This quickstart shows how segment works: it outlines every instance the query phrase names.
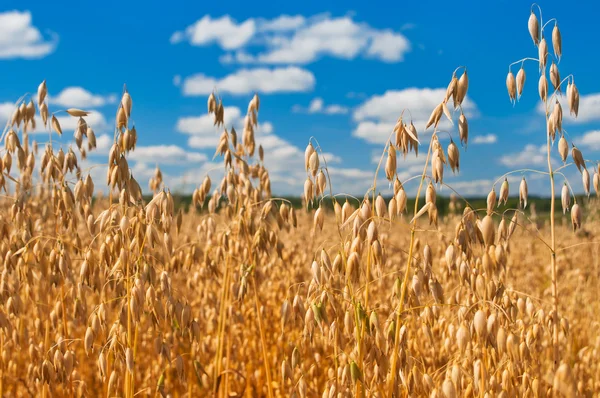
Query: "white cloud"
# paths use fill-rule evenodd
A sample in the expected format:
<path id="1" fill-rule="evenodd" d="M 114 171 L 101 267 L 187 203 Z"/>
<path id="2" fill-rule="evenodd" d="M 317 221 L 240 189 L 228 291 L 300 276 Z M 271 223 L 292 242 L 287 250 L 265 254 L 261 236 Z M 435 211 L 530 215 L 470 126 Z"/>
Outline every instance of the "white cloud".
<path id="1" fill-rule="evenodd" d="M 338 177 L 343 177 L 357 179 L 371 179 L 374 177 L 374 170 L 364 170 L 356 168 L 343 168 L 332 167 L 328 168 L 331 178 Z M 370 180 L 369 183 L 372 183 L 372 180 Z"/>
<path id="2" fill-rule="evenodd" d="M 341 105 L 335 104 L 331 104 L 333 105 L 329 105 L 323 109 L 323 112 L 327 114 L 347 114 L 348 112 L 348 108 Z"/>
<path id="3" fill-rule="evenodd" d="M 600 93 L 591 93 L 593 94 L 580 95 L 580 99 L 578 112 L 578 116 L 577 118 L 570 113 L 567 99 L 565 95 L 558 97 L 560 103 L 563 110 L 563 123 L 582 124 L 600 120 Z M 537 108 L 539 114 L 545 114 L 545 104 L 539 101 Z M 548 111 L 552 112 L 554 104 L 552 102 Z"/>
<path id="4" fill-rule="evenodd" d="M 479 179 L 477 180 L 454 181 L 449 184 L 453 189 L 460 193 L 461 196 L 475 196 L 482 197 L 487 195 L 491 189 L 493 184 L 493 181 L 489 179 Z"/>
<path id="5" fill-rule="evenodd" d="M 314 98 L 309 105 L 308 110 L 309 113 L 316 113 L 322 111 L 324 102 L 322 98 Z"/>
<path id="6" fill-rule="evenodd" d="M 600 130 L 593 130 L 595 131 L 590 131 L 584 134 L 581 138 L 577 139 L 577 142 L 582 146 L 587 147 L 592 150 L 600 150 Z"/>
<path id="7" fill-rule="evenodd" d="M 203 162 L 207 160 L 207 156 L 205 154 L 194 152 L 190 152 L 176 145 L 155 145 L 153 146 L 136 146 L 135 150 L 131 152 L 128 157 L 129 159 L 144 163 L 155 163 L 161 165 L 186 164 Z"/>
<path id="8" fill-rule="evenodd" d="M 6 122 L 10 120 L 15 109 L 15 104 L 14 104 L 10 102 L 3 102 L 5 103 L 0 103 L 0 124 L 3 127 Z"/>
<path id="9" fill-rule="evenodd" d="M 353 118 L 358 124 L 352 135 L 361 138 L 371 143 L 385 143 L 392 132 L 397 120 L 401 114 L 403 109 L 406 109 L 403 120 L 408 123 L 412 120 L 419 134 L 423 133 L 428 119 L 433 109 L 444 99 L 446 88 L 407 88 L 402 90 L 388 90 L 382 95 L 375 95 L 368 99 L 354 110 Z M 477 116 L 476 104 L 467 97 L 462 104 L 463 110 L 468 118 Z M 440 126 L 444 129 L 452 128 L 443 116 Z"/>
<path id="10" fill-rule="evenodd" d="M 282 64 L 304 64 L 312 62 L 324 56 L 329 56 L 344 59 L 353 59 L 359 56 L 377 59 L 386 62 L 398 62 L 403 60 L 404 56 L 411 48 L 410 41 L 402 34 L 389 29 L 380 29 L 374 28 L 365 23 L 355 22 L 351 16 L 331 17 L 327 13 L 311 17 L 282 15 L 271 20 L 250 18 L 239 24 L 227 15 L 213 20 L 208 14 L 182 32 L 176 32 L 171 38 L 172 44 L 187 40 L 193 45 L 204 45 L 218 43 L 223 50 L 237 50 L 235 55 L 230 53 L 220 58 L 222 62 Z M 248 48 L 259 48 L 258 52 L 250 55 Z"/>
<path id="11" fill-rule="evenodd" d="M 21 58 L 32 59 L 41 58 L 53 52 L 56 47 L 58 40 L 58 36 L 52 33 L 52 38 L 47 40 L 40 32 L 38 28 L 32 25 L 32 17 L 30 11 L 8 11 L 0 14 L 0 59 Z"/>
<path id="12" fill-rule="evenodd" d="M 404 57 L 404 54 L 410 50 L 410 42 L 402 35 L 386 29 L 386 31 L 375 33 L 371 42 L 367 50 L 367 55 L 374 58 L 378 58 L 386 62 L 394 62 L 403 61 Z"/>
<path id="13" fill-rule="evenodd" d="M 253 36 L 256 30 L 256 24 L 253 19 L 249 19 L 244 22 L 239 24 L 228 15 L 214 19 L 212 19 L 210 15 L 206 15 L 188 27 L 183 32 L 179 31 L 174 33 L 171 37 L 171 43 L 178 43 L 184 40 L 189 41 L 191 45 L 200 46 L 216 43 L 221 47 L 228 50 L 239 48 L 246 44 Z"/>
<path id="14" fill-rule="evenodd" d="M 291 110 L 296 113 L 301 113 L 306 112 L 312 114 L 326 114 L 330 115 L 343 114 L 347 114 L 349 110 L 344 106 L 336 104 L 333 104 L 325 106 L 322 98 L 316 97 L 311 101 L 306 109 L 300 105 L 294 105 Z"/>
<path id="15" fill-rule="evenodd" d="M 86 109 L 89 108 L 101 107 L 107 104 L 114 104 L 117 100 L 117 96 L 113 94 L 105 96 L 93 94 L 87 90 L 81 87 L 67 87 L 61 91 L 58 95 L 49 97 L 49 102 L 69 108 L 73 107 Z"/>
<path id="16" fill-rule="evenodd" d="M 268 39 L 268 51 L 256 55 L 256 62 L 269 63 L 303 64 L 312 62 L 324 56 L 329 56 L 344 59 L 353 59 L 360 55 L 378 59 L 388 62 L 401 61 L 405 53 L 410 50 L 410 43 L 403 35 L 389 30 L 381 31 L 372 28 L 368 25 L 355 22 L 350 17 L 328 18 L 312 18 L 310 22 L 296 30 L 291 37 L 282 35 Z"/>
<path id="17" fill-rule="evenodd" d="M 99 154 L 108 154 L 109 151 L 114 142 L 114 138 L 111 136 L 107 134 L 102 134 L 96 137 L 96 148 L 94 152 L 94 153 Z"/>
<path id="18" fill-rule="evenodd" d="M 395 125 L 394 123 L 389 123 L 368 121 L 360 122 L 352 133 L 353 136 L 361 138 L 370 143 L 376 144 L 385 143 L 391 135 L 392 132 Z"/>
<path id="19" fill-rule="evenodd" d="M 532 144 L 527 144 L 522 151 L 505 155 L 500 158 L 500 164 L 510 167 L 534 166 L 539 166 L 547 164 L 547 149 L 545 144 L 540 146 Z"/>
<path id="20" fill-rule="evenodd" d="M 366 93 L 358 92 L 351 91 L 346 94 L 346 97 L 350 99 L 363 99 L 367 97 Z"/>
<path id="21" fill-rule="evenodd" d="M 296 16 L 282 15 L 278 17 L 271 20 L 259 20 L 259 31 L 273 31 L 277 32 L 290 31 L 296 30 L 305 24 L 306 20 L 303 16 Z"/>
<path id="22" fill-rule="evenodd" d="M 472 141 L 473 144 L 492 144 L 497 142 L 497 136 L 494 134 L 488 134 L 486 135 L 479 135 L 474 137 Z"/>
<path id="23" fill-rule="evenodd" d="M 216 89 L 221 93 L 230 93 L 236 95 L 251 94 L 249 93 L 258 92 L 262 94 L 268 94 L 280 92 L 306 92 L 312 90 L 315 84 L 315 77 L 310 71 L 296 67 L 286 67 L 270 69 L 268 68 L 246 69 L 242 69 L 220 79 L 199 74 L 187 77 L 183 82 L 183 94 L 187 96 L 208 95 Z"/>

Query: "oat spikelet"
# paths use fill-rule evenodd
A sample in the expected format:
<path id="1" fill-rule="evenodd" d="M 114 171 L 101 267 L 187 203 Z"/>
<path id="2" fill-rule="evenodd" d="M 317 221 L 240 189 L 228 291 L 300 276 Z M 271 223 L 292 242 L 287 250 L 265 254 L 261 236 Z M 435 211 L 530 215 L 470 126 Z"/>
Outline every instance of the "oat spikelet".
<path id="1" fill-rule="evenodd" d="M 388 148 L 388 156 L 387 156 L 385 168 L 386 178 L 391 182 L 396 173 L 397 165 L 396 153 L 396 149 L 390 144 Z"/>
<path id="2" fill-rule="evenodd" d="M 399 213 L 398 210 L 397 201 L 395 197 L 395 196 L 390 199 L 390 200 L 388 204 L 388 212 L 390 220 L 390 224 L 392 222 Z M 596 177 L 597 173 L 596 173 L 594 177 Z"/>
<path id="3" fill-rule="evenodd" d="M 516 76 L 516 87 L 519 99 L 521 97 L 523 90 L 526 78 L 525 70 L 522 66 Z"/>
<path id="4" fill-rule="evenodd" d="M 581 229 L 582 212 L 580 207 L 579 204 L 575 203 L 572 208 L 571 211 L 571 219 L 573 227 L 573 230 L 576 231 L 577 229 Z"/>
<path id="5" fill-rule="evenodd" d="M 579 93 L 578 89 L 573 81 L 572 83 L 568 85 L 567 91 L 567 95 L 570 113 L 570 114 L 575 116 L 576 117 L 578 116 L 579 102 Z"/>
<path id="6" fill-rule="evenodd" d="M 318 174 L 316 180 L 316 182 L 317 196 L 324 195 L 326 190 L 327 180 L 325 174 L 322 169 L 321 169 Z"/>
<path id="7" fill-rule="evenodd" d="M 546 68 L 548 54 L 548 50 L 547 43 L 545 38 L 542 38 L 539 44 L 538 49 L 538 53 L 540 68 L 540 70 L 544 70 L 545 66 Z"/>
<path id="8" fill-rule="evenodd" d="M 568 187 L 566 183 L 564 183 L 561 192 L 561 204 L 564 215 L 569 209 L 570 207 L 570 195 Z"/>
<path id="9" fill-rule="evenodd" d="M 313 225 L 316 232 L 317 228 L 320 232 L 323 228 L 324 218 L 324 213 L 321 207 L 319 207 L 314 214 Z"/>
<path id="10" fill-rule="evenodd" d="M 506 80 L 506 85 L 510 100 L 513 102 L 516 100 L 517 96 L 517 89 L 516 80 L 514 75 L 511 70 L 510 72 L 509 70 Z"/>
<path id="11" fill-rule="evenodd" d="M 378 194 L 378 195 L 375 202 L 375 207 L 376 213 L 378 218 L 386 218 L 387 216 L 387 206 L 384 199 L 381 194 Z"/>
<path id="12" fill-rule="evenodd" d="M 461 105 L 463 101 L 466 96 L 468 89 L 468 83 L 469 85 L 467 70 L 465 69 L 463 73 L 459 79 L 457 85 L 456 93 L 454 97 L 454 105 L 455 109 L 460 105 Z"/>
<path id="13" fill-rule="evenodd" d="M 316 177 L 316 175 L 319 169 L 319 159 L 318 155 L 316 151 L 314 151 L 311 155 L 308 162 L 309 166 L 309 168 L 313 177 Z"/>
<path id="14" fill-rule="evenodd" d="M 419 140 L 418 139 L 418 134 L 416 128 L 412 122 L 412 120 L 410 124 L 407 129 L 406 127 L 404 130 L 410 137 L 412 140 L 418 144 L 420 144 Z"/>
<path id="15" fill-rule="evenodd" d="M 430 203 L 434 205 L 436 204 L 437 195 L 436 192 L 434 185 L 430 181 L 427 187 L 426 192 L 426 203 Z"/>
<path id="16" fill-rule="evenodd" d="M 480 224 L 480 230 L 483 237 L 484 243 L 487 248 L 494 243 L 495 239 L 495 228 L 493 220 L 490 215 L 486 215 L 483 219 Z"/>
<path id="17" fill-rule="evenodd" d="M 585 168 L 585 162 L 582 154 L 580 150 L 574 145 L 573 144 L 571 154 L 574 162 L 580 172 L 582 172 L 582 168 Z"/>
<path id="18" fill-rule="evenodd" d="M 432 174 L 433 178 L 436 183 L 443 183 L 443 164 L 444 164 L 440 148 L 439 150 L 438 148 L 434 153 L 432 157 Z"/>
<path id="19" fill-rule="evenodd" d="M 528 29 L 531 37 L 535 45 L 537 46 L 540 41 L 540 31 L 539 22 L 536 16 L 532 10 L 528 21 Z"/>
<path id="20" fill-rule="evenodd" d="M 129 119 L 131 115 L 132 105 L 132 100 L 130 94 L 125 90 L 121 99 L 121 105 L 123 108 L 125 115 L 126 118 Z"/>
<path id="21" fill-rule="evenodd" d="M 310 141 L 305 150 L 305 170 L 308 171 L 309 169 L 309 161 L 312 155 L 315 151 L 314 147 Z"/>
<path id="22" fill-rule="evenodd" d="M 503 201 L 506 206 L 507 199 L 508 201 L 509 191 L 509 186 L 507 178 L 505 177 L 504 181 L 501 186 L 498 203 L 498 208 Z"/>
<path id="23" fill-rule="evenodd" d="M 540 75 L 540 76 L 538 84 L 538 90 L 540 98 L 542 102 L 546 103 L 548 91 L 548 83 L 545 72 Z"/>
<path id="24" fill-rule="evenodd" d="M 62 135 L 62 130 L 59 122 L 55 115 L 53 113 L 51 121 L 52 127 L 59 135 Z"/>
<path id="25" fill-rule="evenodd" d="M 45 126 L 47 125 L 49 113 L 47 104 L 45 102 L 40 105 L 40 114 L 42 118 L 44 125 Z"/>
<path id="26" fill-rule="evenodd" d="M 494 188 L 492 188 L 487 197 L 487 215 L 491 215 L 493 212 L 493 210 L 496 205 L 496 193 Z"/>
<path id="27" fill-rule="evenodd" d="M 207 110 L 209 114 L 217 111 L 217 104 L 214 92 L 210 94 L 207 101 Z"/>
<path id="28" fill-rule="evenodd" d="M 451 138 L 451 141 L 449 145 L 447 150 L 449 163 L 453 172 L 459 172 L 459 155 L 460 157 L 459 151 L 457 146 Z"/>
<path id="29" fill-rule="evenodd" d="M 455 73 L 454 73 L 450 82 L 447 88 L 445 97 L 444 102 L 448 102 L 454 95 L 458 82 L 458 78 L 457 78 Z"/>
<path id="30" fill-rule="evenodd" d="M 557 65 L 553 61 L 550 68 L 550 80 L 555 90 L 559 92 L 561 91 L 560 86 L 561 82 L 559 70 Z"/>
<path id="31" fill-rule="evenodd" d="M 432 124 L 436 128 L 437 128 L 443 112 L 443 105 L 442 103 L 438 105 L 437 105 L 432 112 L 427 123 L 426 128 L 426 129 L 430 127 Z"/>
<path id="32" fill-rule="evenodd" d="M 462 112 L 459 118 L 459 124 L 458 122 L 459 130 L 459 135 L 461 144 L 465 146 L 465 148 L 467 147 L 468 143 L 468 135 L 469 133 L 468 122 L 464 114 Z"/>
<path id="33" fill-rule="evenodd" d="M 558 151 L 563 162 L 565 164 L 568 156 L 569 148 L 568 143 L 564 135 L 562 135 L 558 143 Z"/>
<path id="34" fill-rule="evenodd" d="M 446 117 L 451 124 L 453 125 L 454 123 L 452 119 L 452 114 L 451 114 L 446 102 L 445 100 L 442 104 L 443 112 Z"/>
<path id="35" fill-rule="evenodd" d="M 552 36 L 553 50 L 556 58 L 560 61 L 560 60 L 562 53 L 562 40 L 560 31 L 558 27 L 558 24 L 555 24 L 555 25 L 552 32 Z"/>
<path id="36" fill-rule="evenodd" d="M 527 181 L 526 183 L 525 177 L 523 177 L 520 184 L 519 191 L 519 197 L 520 205 L 523 209 L 526 208 L 527 204 L 528 190 Z"/>
<path id="37" fill-rule="evenodd" d="M 401 187 L 398 191 L 395 196 L 397 203 L 397 208 L 398 214 L 401 214 L 405 212 L 407 207 L 407 195 L 403 187 Z"/>
<path id="38" fill-rule="evenodd" d="M 312 181 L 308 176 L 307 178 L 304 185 L 304 195 L 306 202 L 307 208 L 309 205 L 312 201 L 314 197 L 314 186 Z"/>
<path id="39" fill-rule="evenodd" d="M 562 126 L 563 114 L 562 107 L 558 99 L 555 103 L 552 114 L 555 130 L 562 134 Z"/>
<path id="40" fill-rule="evenodd" d="M 74 117 L 79 117 L 88 116 L 89 112 L 79 109 L 74 108 L 70 108 L 65 111 L 68 113 L 68 114 Z"/>
<path id="41" fill-rule="evenodd" d="M 46 80 L 43 80 L 38 87 L 37 93 L 38 95 L 38 107 L 41 107 L 41 104 L 45 102 L 44 101 L 47 95 L 47 89 Z"/>
<path id="42" fill-rule="evenodd" d="M 582 173 L 582 181 L 584 189 L 588 197 L 589 197 L 590 193 L 590 176 L 588 171 L 587 168 L 583 168 Z"/>
<path id="43" fill-rule="evenodd" d="M 600 194 L 600 174 L 597 172 L 599 171 L 595 171 L 593 175 L 593 185 L 596 195 L 599 196 Z"/>

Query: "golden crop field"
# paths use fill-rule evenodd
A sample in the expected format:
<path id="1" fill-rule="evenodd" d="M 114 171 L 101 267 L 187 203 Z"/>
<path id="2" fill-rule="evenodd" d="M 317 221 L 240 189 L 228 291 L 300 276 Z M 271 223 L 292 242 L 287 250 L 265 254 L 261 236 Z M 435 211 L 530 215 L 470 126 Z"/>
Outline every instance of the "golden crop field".
<path id="1" fill-rule="evenodd" d="M 596 396 L 600 390 L 600 303 L 597 292 L 600 284 L 598 200 L 589 193 L 600 189 L 600 177 L 594 163 L 566 140 L 562 125 L 563 112 L 578 113 L 580 95 L 572 76 L 558 71 L 563 46 L 557 24 L 542 26 L 535 6 L 527 24 L 538 51 L 514 63 L 506 79 L 508 96 L 516 102 L 521 95 L 538 95 L 547 108 L 539 142 L 547 146 L 548 169 L 539 171 L 546 178 L 552 212 L 535 215 L 529 202 L 526 176 L 516 188 L 505 177 L 489 190 L 486 207 L 475 207 L 456 192 L 448 209 L 438 209 L 437 197 L 446 173 L 458 172 L 470 131 L 461 106 L 470 85 L 467 66 L 451 72 L 447 91 L 430 115 L 427 134 L 419 132 L 403 110 L 374 171 L 372 188 L 359 198 L 336 193 L 330 183 L 325 150 L 311 137 L 305 151 L 306 178 L 301 208 L 275 196 L 263 160 L 270 155 L 253 139 L 261 105 L 258 94 L 251 98 L 243 126 L 224 126 L 224 98 L 211 93 L 206 106 L 221 134 L 215 155 L 223 162 L 224 178 L 218 182 L 201 175 L 189 206 L 179 206 L 159 168 L 150 181 L 135 181 L 127 159 L 140 140 L 130 120 L 135 111 L 134 93 L 124 91 L 116 110 L 115 138 L 109 153 L 107 180 L 94 181 L 80 163 L 95 146 L 95 132 L 86 124 L 87 111 L 73 108 L 64 111 L 79 121 L 72 150 L 34 143 L 28 133 L 40 121 L 50 134 L 64 134 L 55 110 L 48 109 L 46 80 L 39 85 L 36 94 L 20 98 L 2 136 L 0 224 L 0 297 L 0 396 L 87 397 L 448 397 L 495 397 Z M 579 169 L 586 197 L 575 197 L 570 185 L 555 187 L 551 157 L 561 158 L 565 166 Z M 424 173 L 402 182 L 396 176 L 404 155 L 418 153 Z M 438 125 L 444 117 L 454 122 L 458 134 L 445 148 L 438 138 Z M 395 195 L 387 199 L 377 194 L 377 174 L 385 175 Z M 419 187 L 416 202 L 407 197 L 404 184 Z M 524 62 L 533 61 L 532 72 L 526 83 Z M 519 196 L 518 207 L 507 206 L 508 196 Z M 148 184 L 154 196 L 143 196 L 141 186 Z"/>

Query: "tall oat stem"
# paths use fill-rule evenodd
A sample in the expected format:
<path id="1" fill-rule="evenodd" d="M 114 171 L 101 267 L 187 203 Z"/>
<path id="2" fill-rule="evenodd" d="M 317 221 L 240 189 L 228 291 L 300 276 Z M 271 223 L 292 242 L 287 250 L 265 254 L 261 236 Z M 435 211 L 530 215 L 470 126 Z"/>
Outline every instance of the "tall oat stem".
<path id="1" fill-rule="evenodd" d="M 253 274 L 251 278 L 254 296 L 254 300 L 255 304 L 256 312 L 260 335 L 263 357 L 264 366 L 267 380 L 267 385 L 268 397 L 271 398 L 273 397 L 271 377 L 270 369 L 267 351 L 266 346 L 266 339 L 264 334 L 264 330 L 260 313 L 260 304 L 257 292 L 255 278 Z"/>
<path id="2" fill-rule="evenodd" d="M 435 129 L 430 140 L 430 141 L 427 155 L 417 194 L 415 199 L 414 210 L 414 218 L 411 227 L 411 231 L 409 248 L 405 272 L 402 285 L 400 301 L 396 315 L 396 320 L 392 360 L 388 390 L 388 397 L 392 397 L 394 391 L 395 377 L 397 369 L 397 363 L 399 344 L 401 315 L 404 308 L 404 301 L 406 296 L 408 280 L 413 254 L 415 240 L 416 218 L 420 194 L 427 174 L 427 170 L 431 154 L 433 143 L 433 139 L 436 134 Z"/>
<path id="3" fill-rule="evenodd" d="M 555 232 L 555 185 L 554 174 L 551 162 L 551 147 L 550 134 L 547 134 L 547 159 L 551 190 L 550 228 L 551 230 L 551 251 L 552 285 L 552 291 L 554 312 L 553 317 L 553 348 L 554 368 L 557 369 L 560 358 L 558 338 L 559 323 L 558 310 L 558 306 L 559 302 L 558 297 L 556 259 Z M 546 126 L 548 123 L 549 114 L 546 105 Z"/>

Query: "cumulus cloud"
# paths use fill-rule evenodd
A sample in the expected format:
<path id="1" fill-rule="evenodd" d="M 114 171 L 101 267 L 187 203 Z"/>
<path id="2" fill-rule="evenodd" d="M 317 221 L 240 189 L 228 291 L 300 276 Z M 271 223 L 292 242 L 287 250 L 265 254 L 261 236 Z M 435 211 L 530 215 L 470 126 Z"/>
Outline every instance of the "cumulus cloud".
<path id="1" fill-rule="evenodd" d="M 577 139 L 577 143 L 588 148 L 592 150 L 600 150 L 600 130 L 595 130 L 591 131 L 585 133 L 582 137 Z"/>
<path id="2" fill-rule="evenodd" d="M 432 111 L 445 97 L 446 88 L 408 88 L 401 90 L 389 90 L 381 95 L 375 95 L 365 101 L 354 110 L 353 119 L 358 123 L 352 135 L 368 142 L 380 144 L 386 142 L 392 132 L 397 120 L 404 109 L 409 109 L 404 114 L 404 120 L 408 123 L 411 119 L 419 133 L 423 133 L 427 121 Z M 468 96 L 463 102 L 462 107 L 467 117 L 473 117 L 477 115 L 477 106 Z M 441 124 L 442 128 L 447 129 L 451 128 L 450 124 L 444 117 Z"/>
<path id="3" fill-rule="evenodd" d="M 547 164 L 547 150 L 546 145 L 527 144 L 521 151 L 504 155 L 500 159 L 500 164 L 510 167 L 535 166 L 541 166 Z"/>
<path id="4" fill-rule="evenodd" d="M 198 74 L 190 76 L 184 79 L 182 86 L 182 91 L 185 96 L 191 96 L 208 95 L 216 89 L 221 93 L 229 93 L 235 95 L 243 95 L 258 92 L 262 94 L 268 94 L 286 92 L 305 92 L 310 91 L 314 88 L 316 79 L 314 75 L 309 71 L 301 68 L 291 66 L 271 69 L 267 68 L 242 69 L 222 78 L 209 77 L 203 74 Z"/>
<path id="5" fill-rule="evenodd" d="M 87 90 L 81 87 L 67 87 L 61 91 L 57 96 L 49 96 L 49 102 L 69 108 L 71 107 L 82 108 L 92 108 L 101 107 L 108 104 L 113 104 L 117 102 L 117 97 L 114 93 L 106 96 L 94 94 Z"/>
<path id="6" fill-rule="evenodd" d="M 473 138 L 472 143 L 475 144 L 492 144 L 497 142 L 497 136 L 494 134 L 488 134 L 486 135 L 478 135 Z"/>
<path id="7" fill-rule="evenodd" d="M 10 120 L 15 109 L 15 104 L 10 102 L 2 102 L 4 103 L 0 103 L 0 124 L 4 125 L 6 122 Z"/>
<path id="8" fill-rule="evenodd" d="M 128 158 L 135 161 L 145 163 L 155 163 L 161 165 L 170 165 L 196 163 L 207 161 L 207 156 L 204 154 L 196 152 L 190 152 L 176 145 L 155 145 L 153 146 L 136 146 L 135 150 L 129 154 Z"/>
<path id="9" fill-rule="evenodd" d="M 171 37 L 171 43 L 175 44 L 187 40 L 191 45 L 201 46 L 216 43 L 221 47 L 228 50 L 238 48 L 246 44 L 256 32 L 256 23 L 252 18 L 239 24 L 228 15 L 214 19 L 210 15 L 206 15 L 184 30 L 186 31 L 177 31 Z"/>
<path id="10" fill-rule="evenodd" d="M 238 23 L 228 15 L 214 19 L 207 14 L 184 31 L 175 32 L 171 38 L 172 43 L 187 41 L 193 45 L 200 46 L 216 43 L 224 50 L 238 50 L 221 57 L 222 62 L 281 64 L 307 64 L 325 56 L 343 59 L 353 59 L 359 56 L 376 59 L 386 62 L 398 62 L 403 60 L 406 53 L 411 50 L 411 43 L 402 33 L 387 29 L 377 29 L 365 23 L 356 22 L 351 16 L 333 17 L 327 14 L 322 14 L 311 17 L 282 15 L 271 20 L 250 18 Z M 250 49 L 259 51 L 250 53 Z"/>
<path id="11" fill-rule="evenodd" d="M 331 115 L 342 114 L 347 114 L 349 111 L 348 107 L 342 105 L 336 104 L 332 104 L 325 106 L 323 99 L 319 97 L 317 97 L 310 101 L 308 108 L 305 108 L 300 105 L 295 105 L 292 107 L 292 111 L 298 113 L 323 114 Z"/>
<path id="12" fill-rule="evenodd" d="M 50 38 L 45 38 L 40 32 L 38 28 L 32 25 L 32 16 L 30 11 L 7 11 L 0 14 L 0 59 L 22 58 L 29 59 L 41 58 L 46 56 L 54 51 L 58 42 L 58 36 L 52 33 Z"/>

